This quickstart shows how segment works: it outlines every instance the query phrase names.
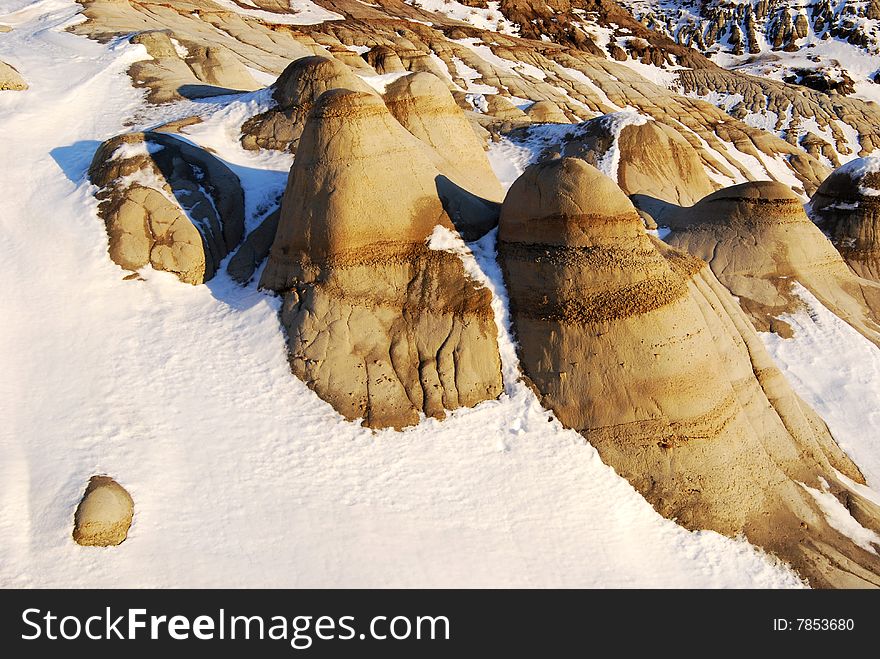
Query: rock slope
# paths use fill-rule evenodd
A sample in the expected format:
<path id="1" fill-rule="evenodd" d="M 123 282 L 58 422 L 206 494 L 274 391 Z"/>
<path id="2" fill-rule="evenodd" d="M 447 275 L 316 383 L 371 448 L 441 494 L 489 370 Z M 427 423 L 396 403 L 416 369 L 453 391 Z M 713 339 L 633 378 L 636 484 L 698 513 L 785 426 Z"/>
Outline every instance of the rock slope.
<path id="1" fill-rule="evenodd" d="M 810 207 L 813 218 L 819 226 L 830 238 L 854 272 L 863 277 L 880 282 L 880 195 L 880 157 L 875 156 L 851 161 L 837 170 L 825 180 L 811 199 Z"/>

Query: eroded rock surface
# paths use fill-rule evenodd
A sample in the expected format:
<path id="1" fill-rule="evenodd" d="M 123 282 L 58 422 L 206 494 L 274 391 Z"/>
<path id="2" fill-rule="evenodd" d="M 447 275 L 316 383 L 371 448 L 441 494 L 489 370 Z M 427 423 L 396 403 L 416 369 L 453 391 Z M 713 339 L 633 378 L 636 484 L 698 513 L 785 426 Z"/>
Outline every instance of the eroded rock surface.
<path id="1" fill-rule="evenodd" d="M 665 218 L 672 230 L 665 241 L 705 261 L 722 284 L 739 299 L 741 305 L 759 330 L 773 329 L 786 336 L 791 330 L 778 317 L 802 307 L 802 302 L 793 285 L 800 284 L 816 296 L 825 307 L 848 322 L 870 340 L 880 345 L 880 316 L 880 285 L 854 275 L 832 244 L 807 217 L 800 200 L 787 186 L 777 182 L 764 181 L 741 184 L 715 192 L 691 207 L 680 209 Z"/>
<path id="2" fill-rule="evenodd" d="M 811 199 L 810 206 L 814 221 L 827 234 L 854 272 L 865 278 L 880 282 L 880 157 L 873 156 L 854 160 L 839 168 L 824 181 Z"/>
<path id="3" fill-rule="evenodd" d="M 89 170 L 90 181 L 99 188 L 95 195 L 100 200 L 98 211 L 106 226 L 111 259 L 125 269 L 136 270 L 148 264 L 159 270 L 172 272 L 184 283 L 199 284 L 211 279 L 222 260 L 242 239 L 244 230 L 244 196 L 238 179 L 228 167 L 209 153 L 168 134 L 149 132 L 120 135 L 104 142 L 96 152 Z"/>

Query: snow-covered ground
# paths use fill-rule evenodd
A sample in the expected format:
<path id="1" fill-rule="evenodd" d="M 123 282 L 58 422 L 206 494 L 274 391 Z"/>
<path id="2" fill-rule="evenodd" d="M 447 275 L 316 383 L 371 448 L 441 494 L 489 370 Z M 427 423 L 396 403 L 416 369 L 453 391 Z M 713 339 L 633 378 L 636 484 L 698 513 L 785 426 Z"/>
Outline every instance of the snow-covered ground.
<path id="1" fill-rule="evenodd" d="M 507 329 L 504 290 L 494 258 L 494 233 L 467 249 L 440 241 L 438 247 L 457 250 L 495 291 L 506 382 L 502 398 L 402 432 L 373 432 L 343 420 L 289 372 L 275 298 L 235 284 L 222 272 L 206 286 L 187 286 L 168 274 L 144 269 L 144 281 L 123 281 L 124 272 L 108 259 L 106 236 L 84 173 L 97 145 L 112 135 L 197 109 L 207 120 L 189 131 L 188 139 L 212 148 L 239 174 L 246 189 L 249 226 L 273 204 L 290 163 L 281 156 L 245 153 L 236 143 L 235 128 L 265 100 L 259 94 L 149 109 L 124 72 L 145 51 L 122 40 L 99 44 L 64 32 L 80 8 L 70 0 L 17 1 L 0 20 L 15 29 L 0 36 L 0 59 L 13 62 L 29 82 L 28 92 L 0 92 L 2 213 L 0 372 L 0 586 L 485 586 L 800 587 L 792 572 L 747 543 L 710 532 L 692 533 L 661 517 L 575 433 L 564 429 L 516 379 L 515 356 Z M 112 549 L 82 548 L 71 540 L 72 515 L 90 475 L 109 473 L 131 492 L 137 509 L 128 540 Z"/>
<path id="2" fill-rule="evenodd" d="M 828 310 L 809 291 L 795 283 L 797 292 L 807 309 L 782 317 L 794 330 L 794 338 L 784 339 L 773 333 L 761 333 L 764 342 L 775 361 L 798 394 L 819 413 L 826 422 L 838 443 L 859 466 L 868 484 L 876 491 L 880 491 L 880 350 L 843 321 Z"/>

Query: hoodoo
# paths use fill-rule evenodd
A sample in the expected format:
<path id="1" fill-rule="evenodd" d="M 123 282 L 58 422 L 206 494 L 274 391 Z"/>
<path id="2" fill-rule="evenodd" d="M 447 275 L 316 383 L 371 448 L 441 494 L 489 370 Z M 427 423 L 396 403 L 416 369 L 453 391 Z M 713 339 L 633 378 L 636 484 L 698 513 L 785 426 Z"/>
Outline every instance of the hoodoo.
<path id="1" fill-rule="evenodd" d="M 880 310 L 880 285 L 855 275 L 832 244 L 808 218 L 798 197 L 784 184 L 771 181 L 756 181 L 725 188 L 706 197 L 692 207 L 682 208 L 664 217 L 672 229 L 665 241 L 707 262 L 717 278 L 735 297 L 759 330 L 773 329 L 784 335 L 791 330 L 778 317 L 797 308 L 802 304 L 794 288 L 795 283 L 801 284 L 834 313 L 848 322 L 868 339 L 880 345 L 880 326 L 876 312 Z"/>
<path id="2" fill-rule="evenodd" d="M 429 147 L 402 128 L 377 95 L 337 89 L 323 94 L 311 111 L 301 139 L 282 204 L 280 223 L 260 285 L 284 293 L 281 320 L 287 331 L 291 370 L 349 420 L 361 418 L 368 427 L 400 427 L 417 423 L 421 414 L 442 417 L 445 411 L 495 398 L 501 391 L 500 361 L 490 292 L 469 278 L 458 255 L 430 249 L 428 242 L 434 231 L 457 231 L 438 196 L 437 179 L 443 175 L 434 167 Z"/>
<path id="3" fill-rule="evenodd" d="M 272 87 L 272 96 L 276 106 L 247 120 L 242 127 L 242 145 L 248 149 L 262 148 L 280 150 L 295 150 L 309 112 L 316 100 L 326 91 L 339 88 L 370 93 L 371 89 L 344 64 L 335 59 L 317 56 L 299 58 L 287 66 Z"/>
<path id="4" fill-rule="evenodd" d="M 544 402 L 564 424 L 579 431 L 619 473 L 625 476 L 661 513 L 693 529 L 708 528 L 730 535 L 740 534 L 791 562 L 816 586 L 880 586 L 880 558 L 830 526 L 817 499 L 827 493 L 859 504 L 849 506 L 862 526 L 880 530 L 880 509 L 847 488 L 838 472 L 862 483 L 861 473 L 837 445 L 818 416 L 796 396 L 772 362 L 747 318 L 704 263 L 650 237 L 630 201 L 614 182 L 580 159 L 564 158 L 533 165 L 514 183 L 503 205 L 499 231 L 499 253 L 506 280 L 523 369 Z"/>
<path id="5" fill-rule="evenodd" d="M 880 155 L 853 160 L 834 171 L 819 187 L 811 199 L 810 206 L 814 221 L 829 237 L 854 272 L 865 278 L 880 282 L 880 208 Z"/>
<path id="6" fill-rule="evenodd" d="M 437 162 L 438 169 L 447 174 L 452 181 L 472 193 L 489 200 L 499 202 L 503 200 L 504 192 L 492 169 L 481 142 L 471 127 L 465 115 L 444 83 L 432 73 L 420 72 L 408 75 L 389 85 L 384 96 L 386 105 L 393 116 L 411 133 L 433 149 L 441 157 Z"/>
<path id="7" fill-rule="evenodd" d="M 698 152 L 672 127 L 631 112 L 619 112 L 585 121 L 560 148 L 562 155 L 580 157 L 612 177 L 628 195 L 642 194 L 677 204 L 691 204 L 713 191 L 715 187 L 708 177 Z"/>

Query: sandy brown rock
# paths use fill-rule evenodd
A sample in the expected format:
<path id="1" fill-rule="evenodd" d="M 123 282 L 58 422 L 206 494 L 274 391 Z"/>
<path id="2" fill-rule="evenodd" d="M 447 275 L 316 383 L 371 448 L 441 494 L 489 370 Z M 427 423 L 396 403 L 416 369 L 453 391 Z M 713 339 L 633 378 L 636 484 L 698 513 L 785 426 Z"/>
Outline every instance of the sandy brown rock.
<path id="1" fill-rule="evenodd" d="M 17 70 L 7 63 L 0 61 L 0 91 L 20 91 L 28 89 L 28 85 Z"/>
<path id="2" fill-rule="evenodd" d="M 326 91 L 339 88 L 372 93 L 371 89 L 346 66 L 338 61 L 327 57 L 311 56 L 297 59 L 287 67 L 272 87 L 272 96 L 277 105 L 271 109 L 247 120 L 242 127 L 242 145 L 248 149 L 262 148 L 280 150 L 295 150 L 309 111 L 318 97 Z"/>
<path id="3" fill-rule="evenodd" d="M 504 120 L 521 121 L 529 121 L 529 116 L 507 98 L 499 94 L 491 94 L 485 96 L 488 108 L 486 113 L 496 118 Z"/>
<path id="4" fill-rule="evenodd" d="M 160 103 L 187 98 L 201 98 L 259 89 L 261 85 L 253 78 L 242 63 L 232 52 L 222 45 L 202 45 L 184 38 L 177 39 L 171 30 L 152 30 L 139 33 L 132 37 L 132 43 L 144 45 L 151 59 L 135 62 L 130 68 L 129 72 L 136 85 L 149 88 L 148 98 L 153 102 Z"/>
<path id="5" fill-rule="evenodd" d="M 854 275 L 831 243 L 807 217 L 800 199 L 786 186 L 778 182 L 763 181 L 746 183 L 717 191 L 691 207 L 682 209 L 665 219 L 674 228 L 665 241 L 705 261 L 717 278 L 735 296 L 759 330 L 786 329 L 777 317 L 803 306 L 793 286 L 798 282 L 814 295 L 831 311 L 848 322 L 870 340 L 880 345 L 880 324 L 874 310 L 880 310 L 880 285 Z"/>
<path id="6" fill-rule="evenodd" d="M 499 253 L 508 289 L 523 369 L 543 401 L 565 425 L 578 430 L 620 474 L 627 478 L 661 513 L 692 529 L 710 528 L 728 535 L 740 534 L 791 562 L 815 586 L 880 586 L 880 559 L 832 528 L 802 483 L 819 490 L 826 487 L 842 500 L 853 495 L 838 478 L 835 469 L 861 482 L 859 471 L 836 444 L 820 419 L 796 396 L 772 362 L 747 318 L 705 264 L 648 236 L 633 206 L 614 182 L 580 159 L 565 158 L 531 166 L 513 185 L 503 205 L 499 231 Z M 862 519 L 869 528 L 880 529 L 880 509 L 869 504 L 870 513 Z"/>
<path id="7" fill-rule="evenodd" d="M 96 152 L 89 170 L 90 181 L 100 189 L 95 193 L 100 202 L 98 211 L 107 228 L 110 258 L 125 269 L 136 270 L 148 264 L 157 269 L 172 272 L 184 283 L 199 284 L 211 278 L 222 260 L 242 239 L 244 228 L 244 196 L 238 179 L 229 168 L 209 153 L 165 133 L 149 132 L 125 134 L 104 142 Z"/>
<path id="8" fill-rule="evenodd" d="M 482 144 L 470 126 L 466 117 L 443 82 L 432 73 L 420 72 L 402 77 L 388 86 L 384 97 L 385 103 L 391 113 L 404 128 L 431 148 L 442 158 L 436 162 L 437 167 L 457 185 L 476 195 L 491 201 L 501 202 L 505 194 L 491 167 Z"/>
<path id="9" fill-rule="evenodd" d="M 864 152 L 872 150 L 877 111 L 864 101 L 843 97 L 832 99 L 810 89 L 748 77 L 720 69 L 700 54 L 644 27 L 618 4 L 598 2 L 599 20 L 624 26 L 639 38 L 627 41 L 631 56 L 652 65 L 693 67 L 695 71 L 682 70 L 679 75 L 687 93 L 704 95 L 714 91 L 743 94 L 742 108 L 730 114 L 697 98 L 683 97 L 644 78 L 635 71 L 612 60 L 570 21 L 581 21 L 568 4 L 553 10 L 505 2 L 501 9 L 509 19 L 528 16 L 545 23 L 522 25 L 522 36 L 545 34 L 557 43 L 547 43 L 466 27 L 454 19 L 398 2 L 382 6 L 346 0 L 328 0 L 332 9 L 347 16 L 346 20 L 282 29 L 237 13 L 221 10 L 209 0 L 189 0 L 184 4 L 150 0 L 128 3 L 82 0 L 86 20 L 71 30 L 103 40 L 148 30 L 170 30 L 180 42 L 207 47 L 217 45 L 227 49 L 242 65 L 276 75 L 293 59 L 309 55 L 331 56 L 336 53 L 357 72 L 364 66 L 350 57 L 351 48 L 371 48 L 371 58 L 383 71 L 430 70 L 444 77 L 448 74 L 462 90 L 468 87 L 457 62 L 478 73 L 472 83 L 493 87 L 501 93 L 535 102 L 552 101 L 568 118 L 583 120 L 631 106 L 679 134 L 696 152 L 712 180 L 748 180 L 797 177 L 805 194 L 812 194 L 829 172 L 818 157 L 771 133 L 739 122 L 749 111 L 773 110 L 782 119 L 791 105 L 795 114 L 788 134 L 796 135 L 798 123 L 815 116 L 821 130 L 830 129 L 837 150 L 848 148 L 838 119 L 856 128 Z M 495 57 L 488 59 L 469 46 L 452 39 L 479 38 Z M 177 88 L 180 83 L 145 80 L 150 89 Z M 510 118 L 510 125 L 482 126 L 497 135 L 517 123 Z M 753 159 L 777 161 L 760 172 L 752 165 Z M 523 63 L 543 72 L 537 76 L 514 70 Z M 408 21 L 404 18 L 429 21 L 432 25 Z"/>
<path id="10" fill-rule="evenodd" d="M 442 417 L 446 411 L 496 397 L 501 391 L 500 361 L 490 292 L 467 277 L 458 255 L 429 249 L 427 242 L 437 226 L 454 233 L 455 228 L 438 195 L 436 180 L 439 175 L 427 146 L 400 126 L 376 95 L 336 89 L 323 95 L 312 109 L 303 133 L 282 204 L 280 223 L 260 285 L 285 293 L 281 319 L 287 332 L 291 370 L 347 419 L 361 419 L 368 427 L 401 427 L 418 423 L 420 414 Z"/>
<path id="11" fill-rule="evenodd" d="M 241 284 L 245 285 L 251 281 L 258 267 L 268 256 L 275 237 L 280 216 L 280 208 L 267 216 L 254 230 L 249 233 L 228 263 L 227 271 L 234 280 Z"/>
<path id="12" fill-rule="evenodd" d="M 532 104 L 526 111 L 527 116 L 535 123 L 560 123 L 565 124 L 570 123 L 569 119 L 561 109 L 552 101 L 544 100 Z"/>
<path id="13" fill-rule="evenodd" d="M 821 185 L 811 199 L 810 206 L 812 218 L 829 237 L 853 271 L 863 277 L 880 283 L 880 157 L 868 157 L 853 161 L 836 170 Z"/>
<path id="14" fill-rule="evenodd" d="M 83 496 L 75 512 L 73 538 L 76 543 L 85 546 L 99 546 L 103 547 L 119 545 L 125 540 L 132 521 L 134 504 L 128 492 L 113 479 L 106 476 L 93 476 L 90 480 Z"/>
<path id="15" fill-rule="evenodd" d="M 690 204 L 713 191 L 715 187 L 708 177 L 697 151 L 676 131 L 658 121 L 646 121 L 628 113 L 617 113 L 585 122 L 559 147 L 563 155 L 579 157 L 593 165 L 608 168 L 612 150 L 620 152 L 616 174 L 618 185 L 628 194 L 642 194 L 677 204 Z"/>

